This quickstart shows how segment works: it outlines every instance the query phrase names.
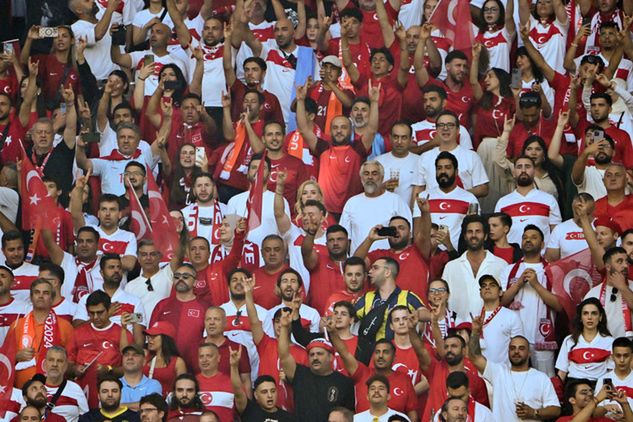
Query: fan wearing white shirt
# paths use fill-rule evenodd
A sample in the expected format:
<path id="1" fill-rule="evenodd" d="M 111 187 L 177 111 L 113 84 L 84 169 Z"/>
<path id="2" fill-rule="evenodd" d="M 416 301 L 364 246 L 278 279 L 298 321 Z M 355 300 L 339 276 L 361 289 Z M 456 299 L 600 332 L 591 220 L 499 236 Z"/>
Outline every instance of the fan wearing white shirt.
<path id="1" fill-rule="evenodd" d="M 390 390 L 391 392 L 390 384 L 388 378 L 383 375 L 375 374 L 366 380 L 367 390 L 367 397 L 370 408 L 365 411 L 354 415 L 354 422 L 363 422 L 371 420 L 373 422 L 388 422 L 392 416 L 396 415 L 406 422 L 411 420 L 404 414 L 396 411 L 388 407 L 388 402 L 391 397 Z"/>
<path id="2" fill-rule="evenodd" d="M 612 344 L 612 359 L 615 365 L 614 369 L 608 372 L 602 377 L 598 379 L 593 393 L 597 394 L 601 389 L 603 385 L 610 382 L 613 388 L 617 391 L 623 391 L 627 393 L 629 405 L 633 405 L 633 399 L 629 395 L 633 388 L 633 370 L 630 368 L 633 361 L 633 344 L 630 339 L 623 337 L 617 337 Z M 610 400 L 603 407 L 610 407 L 610 410 L 620 409 L 620 405 Z"/>
<path id="3" fill-rule="evenodd" d="M 514 422 L 556 419 L 560 413 L 560 403 L 552 383 L 547 375 L 535 369 L 529 367 L 530 351 L 528 340 L 522 336 L 516 336 L 511 339 L 508 352 L 509 365 L 496 363 L 487 360 L 481 353 L 480 338 L 485 318 L 481 315 L 472 320 L 472 331 L 469 341 L 469 359 L 475 367 L 492 386 L 495 393 L 492 409 L 495 421 Z"/>
<path id="4" fill-rule="evenodd" d="M 548 262 L 556 261 L 581 251 L 588 248 L 588 244 L 583 231 L 581 220 L 576 204 L 584 203 L 589 222 L 593 225 L 594 218 L 593 214 L 595 207 L 594 197 L 587 193 L 579 193 L 573 198 L 572 205 L 573 217 L 557 225 L 551 233 L 547 248 L 544 256 Z"/>
<path id="5" fill-rule="evenodd" d="M 484 303 L 481 313 L 484 317 L 484 324 L 482 328 L 482 337 L 480 341 L 482 352 L 487 359 L 493 362 L 507 364 L 508 352 L 508 348 L 511 338 L 518 336 L 523 336 L 523 327 L 518 315 L 511 310 L 501 305 L 501 297 L 503 292 L 499 282 L 495 277 L 488 275 L 484 275 L 479 279 L 480 295 Z"/>

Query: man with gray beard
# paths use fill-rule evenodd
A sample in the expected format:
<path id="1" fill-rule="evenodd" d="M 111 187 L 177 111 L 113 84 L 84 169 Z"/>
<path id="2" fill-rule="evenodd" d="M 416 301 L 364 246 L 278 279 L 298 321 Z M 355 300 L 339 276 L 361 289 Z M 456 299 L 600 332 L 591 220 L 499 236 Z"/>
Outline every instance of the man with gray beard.
<path id="1" fill-rule="evenodd" d="M 384 168 L 378 161 L 367 161 L 360 166 L 360 177 L 364 192 L 352 197 L 346 202 L 341 216 L 340 223 L 348 232 L 351 239 L 351 251 L 356 251 L 359 246 L 368 235 L 373 227 L 379 225 L 388 226 L 391 218 L 395 216 L 404 217 L 411 228 L 412 218 L 411 209 L 398 195 L 385 190 L 384 183 Z M 389 249 L 389 242 L 385 239 L 381 239 L 374 242 L 370 247 L 370 251 L 377 249 Z"/>

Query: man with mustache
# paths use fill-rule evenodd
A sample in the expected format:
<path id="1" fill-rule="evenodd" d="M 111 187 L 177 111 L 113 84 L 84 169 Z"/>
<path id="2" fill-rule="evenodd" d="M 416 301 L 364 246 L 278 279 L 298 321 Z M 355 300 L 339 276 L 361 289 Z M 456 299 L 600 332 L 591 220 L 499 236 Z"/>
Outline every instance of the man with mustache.
<path id="1" fill-rule="evenodd" d="M 79 422 L 99 422 L 103 421 L 118 422 L 136 422 L 140 421 L 139 414 L 131 410 L 126 406 L 121 406 L 121 399 L 122 383 L 114 374 L 107 374 L 100 378 L 97 383 L 97 387 L 99 396 L 99 407 L 91 409 L 89 412 L 80 416 Z"/>
<path id="2" fill-rule="evenodd" d="M 357 413 L 354 417 L 354 420 L 359 421 L 365 421 L 370 419 L 375 422 L 389 421 L 392 415 L 397 415 L 408 420 L 410 419 L 404 414 L 396 411 L 388 407 L 388 402 L 391 398 L 389 381 L 385 376 L 379 375 L 374 375 L 366 381 L 367 391 L 367 398 L 370 408 L 366 411 Z"/>
<path id="3" fill-rule="evenodd" d="M 394 216 L 402 216 L 410 225 L 412 220 L 411 211 L 408 205 L 396 194 L 385 190 L 384 183 L 384 167 L 377 161 L 367 161 L 360 166 L 360 177 L 364 192 L 350 198 L 345 204 L 341 217 L 340 223 L 349 233 L 351 240 L 351 250 L 356 250 L 364 239 L 370 232 L 373 227 L 379 224 L 387 224 L 390 218 Z M 384 238 L 371 245 L 370 250 L 381 249 L 387 249 L 388 243 Z M 368 212 L 368 210 L 375 210 L 375 212 Z"/>
<path id="4" fill-rule="evenodd" d="M 536 170 L 533 160 L 526 156 L 521 156 L 516 160 L 513 175 L 517 186 L 514 191 L 500 198 L 495 207 L 495 212 L 504 212 L 512 217 L 512 226 L 508 236 L 508 243 L 520 243 L 522 235 L 526 226 L 532 224 L 537 226 L 544 234 L 545 245 L 548 241 L 551 229 L 561 222 L 561 212 L 557 201 L 552 195 L 537 188 L 534 183 L 534 178 Z"/>
<path id="5" fill-rule="evenodd" d="M 614 140 L 596 125 L 590 125 L 585 132 L 585 139 L 586 147 L 579 156 L 573 166 L 571 176 L 572 180 L 577 187 L 579 192 L 584 192 L 589 193 L 596 200 L 608 195 L 603 180 L 605 171 L 613 159 L 615 148 Z M 595 139 L 594 136 L 602 132 L 603 139 Z"/>
<path id="6" fill-rule="evenodd" d="M 197 379 L 191 374 L 184 373 L 176 377 L 172 394 L 172 398 L 169 407 L 169 411 L 167 415 L 167 422 L 173 422 L 179 421 L 188 422 L 199 422 L 200 418 L 204 411 L 204 406 L 199 396 L 200 389 Z"/>
<path id="7" fill-rule="evenodd" d="M 41 415 L 45 415 L 46 413 L 48 401 L 47 396 L 47 391 L 45 386 L 46 378 L 40 374 L 36 374 L 32 379 L 26 382 L 22 388 L 23 399 L 27 406 L 31 406 L 35 407 L 39 410 Z M 48 422 L 62 422 L 66 420 L 64 417 L 54 413 L 49 413 L 40 420 Z"/>
<path id="8" fill-rule="evenodd" d="M 504 288 L 504 293 L 501 299 L 501 304 L 508 307 L 514 311 L 522 322 L 524 336 L 528 340 L 532 357 L 532 363 L 535 368 L 553 377 L 554 352 L 557 348 L 554 325 L 555 313 L 563 310 L 562 305 L 556 295 L 551 292 L 553 280 L 549 280 L 545 272 L 546 262 L 540 254 L 544 244 L 543 233 L 537 226 L 529 224 L 524 228 L 521 245 L 523 258 L 511 265 L 507 265 L 498 278 Z"/>
<path id="9" fill-rule="evenodd" d="M 174 279 L 175 294 L 159 302 L 154 309 L 150 321 L 150 327 L 161 321 L 166 321 L 179 328 L 178 336 L 174 338 L 177 347 L 189 368 L 197 368 L 197 349 L 190 346 L 198 344 L 203 336 L 205 314 L 207 307 L 194 293 L 194 285 L 197 272 L 191 264 L 184 264 L 177 268 L 173 275 Z"/>

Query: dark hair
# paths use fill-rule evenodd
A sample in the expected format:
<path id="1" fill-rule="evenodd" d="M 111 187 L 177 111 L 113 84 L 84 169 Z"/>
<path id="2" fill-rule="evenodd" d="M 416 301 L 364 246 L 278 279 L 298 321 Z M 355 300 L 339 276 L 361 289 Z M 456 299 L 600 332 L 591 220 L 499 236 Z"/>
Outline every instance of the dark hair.
<path id="1" fill-rule="evenodd" d="M 247 278 L 251 278 L 252 277 L 252 273 L 246 269 L 245 268 L 237 267 L 238 268 L 234 268 L 228 272 L 227 277 L 227 284 L 229 283 L 234 274 L 240 273 L 244 274 Z"/>
<path id="2" fill-rule="evenodd" d="M 271 240 L 275 240 L 281 242 L 284 247 L 286 246 L 282 237 L 276 234 L 270 234 L 264 237 L 265 238 L 261 241 L 262 249 L 264 244 L 264 243 Z"/>
<path id="3" fill-rule="evenodd" d="M 463 337 L 455 333 L 451 333 L 446 336 L 444 340 L 448 340 L 449 338 L 453 338 L 458 339 L 463 349 L 464 348 L 466 347 L 466 342 Z"/>
<path id="4" fill-rule="evenodd" d="M 267 70 L 267 66 L 266 61 L 259 57 L 253 56 L 248 58 L 243 61 L 243 67 L 247 64 L 252 62 L 256 64 L 260 67 L 262 71 L 266 71 Z"/>
<path id="5" fill-rule="evenodd" d="M 454 371 L 449 374 L 446 379 L 446 387 L 448 388 L 455 389 L 459 388 L 463 386 L 469 389 L 469 379 L 465 372 L 459 371 Z"/>
<path id="6" fill-rule="evenodd" d="M 536 64 L 532 58 L 529 54 L 527 49 L 524 45 L 516 49 L 516 57 L 520 56 L 525 57 L 529 60 L 532 73 L 534 80 L 538 83 L 543 83 L 544 77 L 541 70 Z"/>
<path id="7" fill-rule="evenodd" d="M 322 202 L 312 199 L 308 199 L 303 205 L 303 209 L 308 206 L 312 206 L 317 207 L 325 216 L 327 213 L 327 211 L 325 207 Z"/>
<path id="8" fill-rule="evenodd" d="M 422 90 L 423 95 L 424 94 L 429 93 L 437 93 L 439 97 L 443 100 L 447 100 L 447 93 L 445 89 L 440 86 L 433 84 L 427 84 Z"/>
<path id="9" fill-rule="evenodd" d="M 334 224 L 330 226 L 329 226 L 326 231 L 326 236 L 332 233 L 341 232 L 345 233 L 346 236 L 349 236 L 348 231 L 342 226 L 338 224 Z"/>
<path id="10" fill-rule="evenodd" d="M 141 169 L 144 176 L 146 175 L 146 168 L 144 165 L 137 161 L 134 160 L 127 163 L 124 170 L 126 170 L 130 167 L 136 167 Z"/>
<path id="11" fill-rule="evenodd" d="M 339 21 L 342 21 L 345 17 L 357 19 L 361 24 L 363 20 L 363 15 L 359 8 L 353 7 L 345 7 L 339 14 Z"/>
<path id="12" fill-rule="evenodd" d="M 541 18 L 538 14 L 537 7 L 539 0 L 537 0 L 536 3 L 536 5 L 531 12 L 532 16 L 537 20 L 540 20 Z M 554 11 L 548 16 L 546 16 L 547 20 L 556 18 L 555 17 L 555 13 Z"/>
<path id="13" fill-rule="evenodd" d="M 382 48 L 375 48 L 371 49 L 370 54 L 370 62 L 372 61 L 375 55 L 382 53 L 385 57 L 389 64 L 393 66 L 394 64 L 394 59 L 392 54 L 390 50 L 385 47 L 380 47 Z"/>
<path id="14" fill-rule="evenodd" d="M 100 196 L 98 203 L 100 208 L 103 202 L 116 203 L 120 210 L 120 204 L 118 196 L 109 193 L 105 193 Z"/>
<path id="15" fill-rule="evenodd" d="M 213 184 L 215 185 L 215 182 L 213 178 L 212 174 L 211 174 L 207 172 L 201 172 L 193 176 L 192 181 L 192 189 L 195 184 L 197 180 L 197 179 L 205 177 L 210 179 Z"/>
<path id="16" fill-rule="evenodd" d="M 494 22 L 494 25 L 503 25 L 505 21 L 505 8 L 503 4 L 500 0 L 485 0 L 482 5 L 481 9 L 481 13 L 483 17 L 483 10 L 487 2 L 492 1 L 496 3 L 499 8 L 499 15 L 496 22 Z M 484 33 L 488 31 L 488 25 L 482 17 L 481 22 L 478 26 L 480 33 Z"/>
<path id="17" fill-rule="evenodd" d="M 99 241 L 100 237 L 100 236 L 97 230 L 90 226 L 84 226 L 80 228 L 79 228 L 77 232 L 77 236 L 82 233 L 86 232 L 92 234 L 95 238 L 97 242 Z"/>
<path id="18" fill-rule="evenodd" d="M 535 107 L 541 108 L 542 104 L 542 100 L 541 99 L 540 94 L 533 91 L 528 91 L 521 95 L 519 102 L 519 108 L 524 109 L 528 108 Z"/>
<path id="19" fill-rule="evenodd" d="M 38 382 L 39 382 L 45 385 L 46 383 L 46 377 L 42 374 L 36 374 L 24 384 L 21 390 L 23 396 L 27 396 L 27 394 L 28 390 L 33 383 Z"/>
<path id="20" fill-rule="evenodd" d="M 256 94 L 257 97 L 260 105 L 264 104 L 265 100 L 265 98 L 263 94 L 258 90 L 254 88 L 249 88 L 245 90 L 243 98 L 245 98 L 247 94 Z"/>
<path id="21" fill-rule="evenodd" d="M 110 372 L 104 374 L 99 376 L 97 382 L 97 391 L 99 391 L 101 387 L 102 384 L 106 382 L 112 382 L 117 384 L 120 390 L 124 387 L 123 386 L 121 380 L 117 376 Z"/>
<path id="22" fill-rule="evenodd" d="M 612 257 L 617 254 L 623 254 L 627 255 L 627 253 L 625 249 L 621 247 L 610 247 L 603 255 L 603 262 L 605 263 L 610 262 Z"/>
<path id="23" fill-rule="evenodd" d="M 350 314 L 351 317 L 354 318 L 356 313 L 354 306 L 351 302 L 347 301 L 338 301 L 337 303 L 336 301 L 332 307 L 333 310 L 340 307 L 345 307 Z"/>
<path id="24" fill-rule="evenodd" d="M 445 58 L 444 63 L 448 64 L 454 60 L 457 59 L 468 61 L 468 58 L 464 52 L 460 50 L 453 50 L 449 52 Z"/>
<path id="25" fill-rule="evenodd" d="M 462 238 L 465 234 L 466 230 L 469 224 L 476 223 L 480 223 L 483 227 L 484 232 L 487 236 L 489 233 L 489 226 L 487 220 L 483 216 L 475 214 L 471 214 L 466 216 L 465 216 L 462 222 Z"/>
<path id="26" fill-rule="evenodd" d="M 633 228 L 630 228 L 622 232 L 622 234 L 620 236 L 621 239 L 623 239 L 629 235 L 633 234 Z"/>
<path id="27" fill-rule="evenodd" d="M 400 215 L 394 215 L 396 216 L 392 216 L 389 220 L 389 224 L 394 221 L 396 220 L 400 220 L 404 221 L 409 229 L 409 230 L 411 229 L 411 225 L 408 219 L 407 218 Z"/>
<path id="28" fill-rule="evenodd" d="M 389 390 L 390 392 L 390 384 L 388 378 L 383 375 L 377 374 L 373 374 L 375 375 L 370 376 L 365 383 L 367 387 L 368 388 L 376 381 L 381 383 L 386 386 L 388 392 Z"/>
<path id="29" fill-rule="evenodd" d="M 547 151 L 548 151 L 548 147 L 544 139 L 537 135 L 531 135 L 524 141 L 521 152 L 521 155 L 525 155 L 528 146 L 533 143 L 537 142 L 543 151 L 543 163 L 541 164 L 541 168 L 546 171 L 549 176 L 552 180 L 557 190 L 559 198 L 566 196 L 566 191 L 564 187 L 564 183 L 559 170 L 550 160 Z"/>
<path id="30" fill-rule="evenodd" d="M 604 21 L 606 22 L 601 22 L 599 30 L 600 30 L 600 32 L 604 29 L 610 28 L 615 30 L 618 31 L 620 30 L 619 25 L 614 21 Z"/>
<path id="31" fill-rule="evenodd" d="M 633 342 L 629 339 L 625 337 L 619 337 L 615 339 L 614 340 L 612 344 L 612 349 L 613 349 L 617 348 L 615 347 L 628 348 L 630 352 L 633 352 Z"/>
<path id="32" fill-rule="evenodd" d="M 249 162 L 249 166 L 254 161 L 261 161 L 263 157 L 264 159 L 265 157 L 265 162 L 269 170 L 271 169 L 272 165 L 272 164 L 268 156 L 266 156 L 264 157 L 263 153 L 255 153 L 257 154 L 253 154 Z"/>
<path id="33" fill-rule="evenodd" d="M 579 386 L 583 385 L 587 385 L 591 387 L 593 383 L 586 379 L 572 379 L 567 382 L 565 386 L 564 394 L 564 398 L 562 404 L 562 410 L 561 414 L 568 415 L 573 415 L 573 407 L 569 401 L 571 398 L 575 398 L 577 391 Z"/>
<path id="34" fill-rule="evenodd" d="M 112 113 L 113 114 L 119 110 L 124 109 L 130 110 L 131 114 L 134 115 L 134 110 L 132 106 L 129 102 L 125 101 L 122 101 L 122 102 L 118 104 L 113 108 Z"/>
<path id="35" fill-rule="evenodd" d="M 355 256 L 351 256 L 344 261 L 343 267 L 344 271 L 347 266 L 361 266 L 363 267 L 363 271 L 366 271 L 366 264 L 365 260 L 359 257 Z"/>
<path id="36" fill-rule="evenodd" d="M 258 386 L 266 382 L 274 383 L 276 387 L 277 384 L 275 380 L 272 376 L 268 375 L 262 375 L 257 377 L 253 384 L 253 390 L 257 390 Z"/>
<path id="37" fill-rule="evenodd" d="M 396 126 L 402 126 L 406 127 L 409 133 L 410 138 L 413 134 L 411 125 L 406 121 L 402 120 L 398 120 L 392 124 L 391 128 L 392 132 L 393 130 Z"/>
<path id="38" fill-rule="evenodd" d="M 408 307 L 404 305 L 396 305 L 396 306 L 392 308 L 389 312 L 387 321 L 390 323 L 394 322 L 392 320 L 393 313 L 396 311 L 406 311 L 408 315 L 410 312 Z"/>
<path id="39" fill-rule="evenodd" d="M 431 283 L 436 282 L 440 282 L 445 286 L 446 290 L 446 291 L 450 296 L 450 289 L 449 285 L 447 281 L 441 278 L 434 278 L 436 279 L 429 280 L 429 282 L 427 288 L 427 295 L 430 288 Z"/>
<path id="40" fill-rule="evenodd" d="M 180 356 L 177 346 L 174 339 L 169 336 L 164 334 L 160 334 L 161 342 L 161 352 L 164 360 L 168 366 L 172 358 L 175 358 Z"/>
<path id="41" fill-rule="evenodd" d="M 400 271 L 400 266 L 398 262 L 396 260 L 389 256 L 379 256 L 374 262 L 378 260 L 383 260 L 385 261 L 385 265 L 388 266 L 391 271 L 392 275 L 393 278 L 396 279 Z"/>
<path id="42" fill-rule="evenodd" d="M 445 151 L 441 151 L 438 155 L 435 160 L 435 166 L 437 166 L 439 161 L 444 159 L 449 160 L 451 161 L 456 171 L 458 170 L 458 161 L 456 157 L 451 152 Z"/>
<path id="43" fill-rule="evenodd" d="M 199 384 L 197 378 L 193 375 L 188 373 L 184 373 L 177 376 L 174 381 L 172 389 L 172 392 L 175 392 L 175 387 L 178 381 L 183 380 L 193 381 L 195 388 L 195 394 L 189 408 L 201 410 L 206 409 L 200 398 L 198 394 L 200 390 Z M 176 400 L 172 399 L 169 408 L 176 411 L 177 407 Z"/>
<path id="44" fill-rule="evenodd" d="M 183 148 L 188 147 L 195 149 L 195 145 L 189 143 L 185 143 L 179 146 L 174 162 L 172 174 L 166 177 L 166 180 L 169 186 L 169 204 L 176 205 L 180 208 L 184 207 L 187 203 L 187 201 L 193 199 L 193 193 L 191 188 L 193 183 L 187 188 L 186 183 L 181 184 L 181 180 L 186 181 L 186 176 L 185 171 L 180 162 L 180 156 Z M 194 164 L 189 179 L 193 180 L 198 174 L 202 173 L 202 169 Z"/>
<path id="45" fill-rule="evenodd" d="M 65 273 L 62 267 L 51 262 L 42 262 L 39 266 L 39 271 L 48 271 L 56 278 L 60 281 L 60 285 L 63 284 L 65 277 Z"/>
<path id="46" fill-rule="evenodd" d="M 456 124 L 457 124 L 457 128 L 459 131 L 459 127 L 460 123 L 458 115 L 452 111 L 448 110 L 444 110 L 439 113 L 438 114 L 436 118 L 436 122 L 438 121 L 440 117 L 442 117 L 446 115 L 450 116 L 454 119 Z"/>
<path id="47" fill-rule="evenodd" d="M 19 231 L 15 230 L 11 230 L 6 232 L 2 235 L 1 245 L 2 243 L 2 248 L 5 248 L 7 243 L 10 241 L 19 240 L 21 240 L 24 246 L 24 240 L 21 233 Z"/>
<path id="48" fill-rule="evenodd" d="M 362 96 L 357 96 L 352 102 L 352 104 L 350 108 L 353 108 L 354 105 L 358 103 L 362 103 L 367 105 L 368 106 L 372 105 L 368 97 Z"/>
<path id="49" fill-rule="evenodd" d="M 388 344 L 391 349 L 394 355 L 395 355 L 396 351 L 396 348 L 394 344 L 389 340 L 385 338 L 384 338 L 377 340 L 374 346 L 374 351 L 376 347 L 381 344 Z"/>
<path id="50" fill-rule="evenodd" d="M 111 298 L 107 293 L 102 290 L 97 290 L 91 293 L 90 293 L 86 300 L 86 308 L 99 305 L 99 304 L 103 304 L 107 311 L 109 310 L 111 305 Z"/>
<path id="51" fill-rule="evenodd" d="M 591 94 L 590 98 L 590 102 L 594 100 L 595 99 L 604 99 L 610 107 L 612 106 L 613 102 L 611 96 L 605 92 L 597 92 L 599 93 L 595 93 Z"/>
<path id="52" fill-rule="evenodd" d="M 607 316 L 603 306 L 598 298 L 592 297 L 585 299 L 576 306 L 576 314 L 572 323 L 573 324 L 571 337 L 574 343 L 570 350 L 571 351 L 576 347 L 579 338 L 583 331 L 584 327 L 582 321 L 582 311 L 585 306 L 590 305 L 594 305 L 598 309 L 601 318 L 597 325 L 598 332 L 602 337 L 611 336 L 611 334 L 607 326 Z"/>
<path id="53" fill-rule="evenodd" d="M 489 219 L 494 217 L 495 218 L 499 218 L 501 224 L 507 227 L 511 228 L 512 226 L 512 218 L 507 214 L 503 212 L 494 212 L 487 217 L 489 221 Z"/>
<path id="54" fill-rule="evenodd" d="M 488 70 L 489 72 L 493 72 L 499 81 L 499 89 L 500 97 L 505 98 L 513 98 L 513 94 L 511 88 L 511 76 L 508 72 L 504 70 L 499 68 L 494 67 Z M 493 109 L 494 95 L 491 91 L 484 90 L 483 95 L 480 101 L 480 106 L 484 109 L 489 110 Z M 499 0 L 486 0 L 489 1 L 495 1 L 499 2 Z"/>
<path id="55" fill-rule="evenodd" d="M 538 232 L 541 238 L 541 241 L 544 241 L 544 234 L 542 230 L 537 226 L 533 224 L 529 224 L 525 226 L 523 232 L 524 233 L 529 230 Z"/>
<path id="56" fill-rule="evenodd" d="M 303 280 L 301 274 L 297 271 L 292 268 L 288 268 L 281 272 L 277 279 L 276 285 L 279 287 L 281 282 L 282 277 L 286 274 L 293 274 L 297 277 L 299 285 L 299 286 L 303 286 Z"/>
<path id="57" fill-rule="evenodd" d="M 107 261 L 114 260 L 122 261 L 121 260 L 121 258 L 119 254 L 111 253 L 106 253 L 101 256 L 100 263 L 100 269 L 103 271 L 105 268 Z"/>
<path id="58" fill-rule="evenodd" d="M 306 114 L 312 114 L 316 115 L 318 112 L 318 105 L 315 100 L 310 97 L 306 97 L 304 101 L 304 106 Z M 291 109 L 296 110 L 296 107 Z"/>
<path id="59" fill-rule="evenodd" d="M 189 247 L 191 247 L 192 242 L 196 240 L 200 240 L 204 242 L 209 250 L 210 250 L 210 243 L 208 239 L 202 236 L 198 236 L 191 238 L 189 242 Z M 187 263 L 184 263 L 180 265 L 184 265 Z"/>
<path id="60" fill-rule="evenodd" d="M 152 405 L 156 407 L 160 411 L 166 413 L 168 409 L 167 403 L 166 403 L 161 394 L 157 393 L 153 393 L 142 397 L 139 402 L 139 406 L 147 403 Z"/>
<path id="61" fill-rule="evenodd" d="M 61 190 L 59 183 L 54 179 L 51 178 L 47 176 L 43 176 L 41 179 L 43 183 L 52 183 L 54 184 L 56 189 L 59 190 Z"/>
<path id="62" fill-rule="evenodd" d="M 176 76 L 176 82 L 177 80 L 176 88 L 172 96 L 173 101 L 174 105 L 179 107 L 181 103 L 186 91 L 188 86 L 187 81 L 182 72 L 180 68 L 176 64 L 170 63 L 162 67 L 159 73 L 159 80 L 163 73 L 167 69 L 172 69 Z"/>

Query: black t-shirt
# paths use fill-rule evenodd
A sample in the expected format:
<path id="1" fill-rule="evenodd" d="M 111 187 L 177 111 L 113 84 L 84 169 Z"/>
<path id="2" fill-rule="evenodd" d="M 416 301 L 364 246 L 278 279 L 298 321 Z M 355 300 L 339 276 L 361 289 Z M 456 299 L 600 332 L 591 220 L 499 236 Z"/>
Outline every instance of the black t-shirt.
<path id="1" fill-rule="evenodd" d="M 352 380 L 338 372 L 333 372 L 329 375 L 325 376 L 319 376 L 312 373 L 308 367 L 301 365 L 297 365 L 294 377 L 292 383 L 294 395 L 296 419 L 305 422 L 320 422 L 327 421 L 330 412 L 334 407 L 343 406 L 353 411 L 355 402 L 354 393 L 354 384 Z"/>
<path id="2" fill-rule="evenodd" d="M 123 412 L 119 414 L 109 416 L 105 416 L 99 409 L 93 409 L 79 417 L 79 422 L 102 422 L 106 421 L 117 422 L 140 422 L 140 418 L 138 413 L 128 409 Z"/>
<path id="3" fill-rule="evenodd" d="M 64 207 L 68 205 L 70 190 L 71 192 L 73 177 L 72 172 L 75 153 L 74 148 L 70 150 L 63 140 L 54 147 L 50 156 L 46 154 L 36 157 L 32 148 L 30 148 L 26 151 L 28 156 L 36 167 L 44 165 L 43 172 L 45 176 L 55 181 L 63 192 L 59 199 L 60 204 Z M 35 160 L 32 159 L 35 156 Z"/>
<path id="4" fill-rule="evenodd" d="M 275 413 L 269 413 L 265 411 L 254 401 L 248 400 L 247 406 L 241 416 L 241 421 L 256 422 L 294 422 L 295 418 L 289 413 L 279 408 Z"/>

